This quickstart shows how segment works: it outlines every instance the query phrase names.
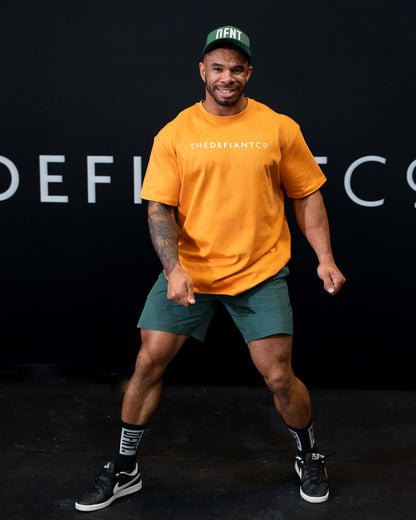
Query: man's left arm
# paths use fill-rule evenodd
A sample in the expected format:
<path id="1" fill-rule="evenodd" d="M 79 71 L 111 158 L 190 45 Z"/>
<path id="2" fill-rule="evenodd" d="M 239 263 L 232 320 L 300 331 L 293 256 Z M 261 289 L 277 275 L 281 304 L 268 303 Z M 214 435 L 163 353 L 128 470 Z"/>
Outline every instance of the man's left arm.
<path id="1" fill-rule="evenodd" d="M 317 273 L 319 277 L 324 283 L 324 289 L 331 294 L 334 295 L 339 291 L 345 282 L 345 278 L 336 265 L 333 257 L 330 238 L 330 234 L 327 214 L 323 199 L 319 190 L 306 197 L 299 199 L 293 199 L 295 213 L 298 225 L 315 252 L 319 262 Z"/>

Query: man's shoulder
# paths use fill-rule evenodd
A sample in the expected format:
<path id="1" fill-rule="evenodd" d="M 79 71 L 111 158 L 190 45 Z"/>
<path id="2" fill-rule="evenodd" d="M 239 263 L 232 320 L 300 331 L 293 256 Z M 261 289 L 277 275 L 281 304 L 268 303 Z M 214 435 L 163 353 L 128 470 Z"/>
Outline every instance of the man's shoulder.
<path id="1" fill-rule="evenodd" d="M 174 134 L 179 130 L 182 125 L 186 125 L 189 120 L 195 118 L 198 111 L 198 103 L 195 104 L 186 108 L 182 110 L 172 119 L 165 124 L 158 133 L 156 137 L 167 136 Z"/>
<path id="2" fill-rule="evenodd" d="M 281 125 L 295 128 L 299 126 L 297 122 L 291 117 L 276 110 L 265 104 L 260 102 L 253 99 L 250 99 L 251 104 L 253 111 L 257 112 L 261 114 L 274 120 Z"/>
<path id="3" fill-rule="evenodd" d="M 169 125 L 181 124 L 189 119 L 195 117 L 198 113 L 199 109 L 198 108 L 199 103 L 196 103 L 180 111 L 166 126 Z"/>

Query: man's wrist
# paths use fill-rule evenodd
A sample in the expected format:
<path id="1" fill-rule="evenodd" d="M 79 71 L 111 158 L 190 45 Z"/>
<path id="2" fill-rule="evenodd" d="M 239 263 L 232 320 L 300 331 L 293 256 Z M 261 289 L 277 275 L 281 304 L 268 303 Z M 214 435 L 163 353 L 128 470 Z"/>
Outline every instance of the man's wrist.
<path id="1" fill-rule="evenodd" d="M 317 255 L 319 263 L 320 264 L 326 264 L 335 262 L 333 257 L 332 252 L 327 252 L 325 253 L 320 253 Z"/>
<path id="2" fill-rule="evenodd" d="M 179 269 L 183 270 L 181 264 L 180 266 L 179 260 L 174 260 L 176 261 L 168 262 L 164 267 L 164 271 L 166 276 L 169 277 L 169 276 L 174 270 L 178 270 Z"/>

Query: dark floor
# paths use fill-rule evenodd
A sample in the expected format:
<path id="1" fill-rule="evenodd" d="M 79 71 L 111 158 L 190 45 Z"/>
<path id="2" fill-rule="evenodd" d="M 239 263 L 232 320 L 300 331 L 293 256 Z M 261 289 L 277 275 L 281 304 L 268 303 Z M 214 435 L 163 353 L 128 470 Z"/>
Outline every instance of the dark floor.
<path id="1" fill-rule="evenodd" d="M 304 502 L 299 495 L 297 478 L 294 471 L 294 445 L 280 418 L 274 411 L 268 390 L 262 388 L 166 387 L 162 403 L 143 440 L 140 459 L 144 481 L 142 492 L 116 501 L 109 509 L 91 513 L 76 512 L 73 507 L 74 499 L 87 488 L 102 465 L 113 456 L 118 443 L 119 417 L 121 390 L 111 385 L 61 378 L 32 378 L 21 381 L 0 383 L 1 418 L 0 465 L 3 481 L 0 488 L 2 518 L 40 520 L 87 518 L 135 520 L 194 519 L 248 520 L 345 519 L 373 520 L 416 519 L 416 392 L 402 391 L 337 390 L 311 390 L 316 432 L 322 453 L 334 453 L 327 462 L 332 494 L 326 504 L 314 505 Z"/>

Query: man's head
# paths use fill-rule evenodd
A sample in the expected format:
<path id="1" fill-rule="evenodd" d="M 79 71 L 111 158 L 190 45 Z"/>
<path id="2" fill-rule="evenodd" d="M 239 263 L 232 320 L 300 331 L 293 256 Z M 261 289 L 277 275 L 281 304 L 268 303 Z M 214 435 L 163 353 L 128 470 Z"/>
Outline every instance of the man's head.
<path id="1" fill-rule="evenodd" d="M 252 70 L 250 63 L 251 52 L 249 39 L 243 32 L 236 28 L 227 26 L 212 31 L 208 36 L 203 51 L 203 59 L 200 65 L 200 73 L 206 88 L 206 108 L 210 111 L 219 115 L 231 115 L 239 112 L 247 106 L 243 93 Z"/>

